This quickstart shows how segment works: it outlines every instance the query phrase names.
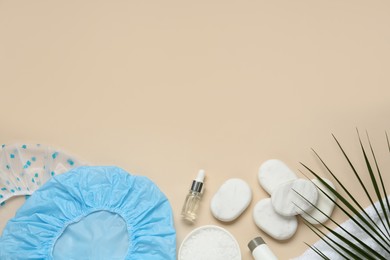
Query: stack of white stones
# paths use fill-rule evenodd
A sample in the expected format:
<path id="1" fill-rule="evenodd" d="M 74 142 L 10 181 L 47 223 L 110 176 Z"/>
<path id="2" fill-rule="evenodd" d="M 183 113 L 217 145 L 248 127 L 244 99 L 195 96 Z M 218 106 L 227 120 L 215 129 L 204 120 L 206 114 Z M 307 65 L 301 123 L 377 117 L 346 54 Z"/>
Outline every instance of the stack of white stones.
<path id="1" fill-rule="evenodd" d="M 273 159 L 265 162 L 260 166 L 258 174 L 258 180 L 262 188 L 272 197 L 260 200 L 255 206 L 253 212 L 253 217 L 257 226 L 272 237 L 278 240 L 285 240 L 290 238 L 295 234 L 298 225 L 297 216 L 299 214 L 312 224 L 316 224 L 325 222 L 331 214 L 335 204 L 322 192 L 318 188 L 325 192 L 329 196 L 334 200 L 334 196 L 318 179 L 308 180 L 298 178 L 293 171 L 288 168 L 282 161 Z M 335 187 L 328 179 L 321 178 L 333 188 Z"/>
<path id="2" fill-rule="evenodd" d="M 254 221 L 259 228 L 272 237 L 278 240 L 285 240 L 291 238 L 296 232 L 298 225 L 297 215 L 300 215 L 312 224 L 324 223 L 332 213 L 335 204 L 322 192 L 324 192 L 334 200 L 334 195 L 317 179 L 309 180 L 298 178 L 294 172 L 290 169 L 280 160 L 273 159 L 265 162 L 260 166 L 258 174 L 258 180 L 262 188 L 272 197 L 259 200 L 253 210 L 253 217 Z M 210 209 L 213 216 L 217 219 L 223 222 L 231 222 L 238 218 L 248 207 L 252 199 L 252 191 L 248 183 L 241 179 L 237 178 L 233 178 L 225 181 L 211 199 Z M 333 188 L 335 187 L 328 179 L 321 178 Z"/>

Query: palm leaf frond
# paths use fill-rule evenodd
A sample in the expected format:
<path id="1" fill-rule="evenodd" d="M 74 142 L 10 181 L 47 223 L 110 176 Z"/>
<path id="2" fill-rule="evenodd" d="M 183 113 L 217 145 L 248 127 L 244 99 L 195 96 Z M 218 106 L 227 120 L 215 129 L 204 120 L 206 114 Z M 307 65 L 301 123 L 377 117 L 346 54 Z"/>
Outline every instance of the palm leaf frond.
<path id="1" fill-rule="evenodd" d="M 387 226 L 382 222 L 383 226 L 386 228 L 388 236 L 390 237 L 389 231 L 390 229 L 390 222 L 388 212 L 390 210 L 390 206 L 388 197 L 387 193 L 382 176 L 376 157 L 369 137 L 368 132 L 366 132 L 367 139 L 369 144 L 371 153 L 375 164 L 382 190 L 383 194 L 383 199 L 384 197 L 387 205 L 387 209 L 383 201 L 382 196 L 377 186 L 376 188 L 377 198 L 381 206 L 382 211 L 384 214 L 384 216 Z M 373 182 L 375 182 L 376 187 L 377 183 L 375 177 L 373 178 Z"/>
<path id="2" fill-rule="evenodd" d="M 312 216 L 310 217 L 315 220 L 316 224 L 317 223 L 327 230 L 337 238 L 342 241 L 350 247 L 355 249 L 359 253 L 363 256 L 367 257 L 371 257 L 373 255 L 380 259 L 387 260 L 382 256 L 375 250 L 369 246 L 363 241 L 350 232 L 337 222 L 330 216 L 328 216 L 329 220 L 349 236 L 348 238 L 342 236 L 338 233 L 322 223 L 317 219 Z M 297 192 L 296 192 L 299 196 L 322 214 L 327 215 L 314 204 L 308 200 L 303 196 Z M 314 185 L 331 200 L 334 201 L 326 192 L 313 182 Z M 308 225 L 317 230 L 317 227 L 305 220 L 303 220 L 307 227 Z M 356 245 L 350 242 L 350 237 L 362 247 L 356 248 Z M 304 210 L 297 205 L 296 206 L 307 215 L 310 216 L 310 213 Z"/>
<path id="3" fill-rule="evenodd" d="M 361 239 L 350 232 L 328 215 L 329 220 L 345 233 L 343 234 L 337 232 L 313 218 L 319 225 L 334 237 L 326 235 L 321 229 L 310 223 L 305 220 L 306 225 L 326 244 L 333 250 L 341 256 L 347 259 L 386 259 L 382 252 L 386 254 L 390 255 L 390 223 L 389 216 L 390 204 L 382 174 L 371 141 L 367 132 L 366 133 L 369 149 L 365 148 L 362 141 L 358 129 L 357 134 L 361 152 L 365 166 L 370 182 L 366 183 L 362 180 L 361 176 L 342 146 L 335 136 L 331 134 L 353 174 L 352 175 L 358 182 L 362 191 L 370 202 L 376 215 L 374 217 L 380 221 L 375 221 L 364 209 L 347 188 L 313 148 L 312 149 L 315 155 L 328 172 L 342 189 L 339 193 L 326 182 L 314 171 L 303 163 L 300 164 L 309 172 L 319 180 L 319 181 L 334 197 L 330 195 L 314 183 L 317 187 L 319 191 L 335 204 L 336 208 L 340 209 L 359 229 L 377 245 L 376 247 L 369 246 Z M 309 246 L 315 253 L 324 259 L 329 259 L 318 247 L 313 246 Z M 390 153 L 390 141 L 386 132 L 387 147 Z M 324 215 L 322 211 L 299 194 L 304 199 Z M 374 196 L 370 195 L 369 188 L 373 189 Z M 375 206 L 374 199 L 379 201 Z M 305 212 L 309 217 L 310 213 Z M 342 191 L 345 195 L 341 194 Z"/>

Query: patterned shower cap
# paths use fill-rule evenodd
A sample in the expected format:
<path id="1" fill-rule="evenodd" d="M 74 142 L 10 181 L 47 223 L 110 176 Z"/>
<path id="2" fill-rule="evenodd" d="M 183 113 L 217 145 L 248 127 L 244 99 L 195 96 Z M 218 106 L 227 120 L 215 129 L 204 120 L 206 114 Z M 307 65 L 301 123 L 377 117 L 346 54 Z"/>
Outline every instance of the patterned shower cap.
<path id="1" fill-rule="evenodd" d="M 2 144 L 0 152 L 0 205 L 3 205 L 6 200 L 14 196 L 23 195 L 30 195 L 46 182 L 54 176 L 68 171 L 83 164 L 76 159 L 60 151 L 44 145 L 36 144 L 32 145 L 28 144 L 18 144 L 8 145 Z"/>

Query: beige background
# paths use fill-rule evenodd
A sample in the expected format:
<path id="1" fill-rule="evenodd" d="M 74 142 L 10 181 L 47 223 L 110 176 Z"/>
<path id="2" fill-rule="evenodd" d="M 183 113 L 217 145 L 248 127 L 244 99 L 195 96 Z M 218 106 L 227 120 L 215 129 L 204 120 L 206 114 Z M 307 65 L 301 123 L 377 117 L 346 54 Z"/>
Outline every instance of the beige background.
<path id="1" fill-rule="evenodd" d="M 23 142 L 47 144 L 64 150 L 88 162 L 101 165 L 117 165 L 131 172 L 148 176 L 160 187 L 170 200 L 174 211 L 178 245 L 193 228 L 207 224 L 217 224 L 229 230 L 239 241 L 244 259 L 251 259 L 246 243 L 260 234 L 281 259 L 297 256 L 307 249 L 303 242 L 313 243 L 318 239 L 301 223 L 295 236 L 287 242 L 277 242 L 255 227 L 251 215 L 254 204 L 266 195 L 257 182 L 256 175 L 261 162 L 271 158 L 281 159 L 300 175 L 301 161 L 321 170 L 309 148 L 317 149 L 359 195 L 358 186 L 349 181 L 347 168 L 329 134 L 334 133 L 343 143 L 360 168 L 364 166 L 359 157 L 355 128 L 369 132 L 385 169 L 389 169 L 384 131 L 390 129 L 389 77 L 390 61 L 390 2 L 386 1 L 98 1 L 36 1 L 0 0 L 0 138 L 3 143 Z M 234 223 L 224 224 L 214 220 L 209 211 L 209 200 L 221 184 L 230 177 L 240 177 L 251 185 L 254 197 L 248 210 Z M 186 226 L 179 217 L 182 204 L 192 179 L 201 167 L 207 172 L 206 190 L 196 225 Z M 25 199 L 19 198 L 12 200 L 0 210 L 0 231 Z M 337 210 L 335 217 L 340 220 L 344 219 Z"/>

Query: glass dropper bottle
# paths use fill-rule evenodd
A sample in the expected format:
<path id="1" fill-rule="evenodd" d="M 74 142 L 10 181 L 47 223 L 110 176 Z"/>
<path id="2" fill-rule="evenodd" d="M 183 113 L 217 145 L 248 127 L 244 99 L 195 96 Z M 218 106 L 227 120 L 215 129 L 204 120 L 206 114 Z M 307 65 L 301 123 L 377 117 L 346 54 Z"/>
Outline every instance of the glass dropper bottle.
<path id="1" fill-rule="evenodd" d="M 203 170 L 199 170 L 198 174 L 195 180 L 193 180 L 191 187 L 187 196 L 186 197 L 182 210 L 181 215 L 185 220 L 191 223 L 193 223 L 195 220 L 197 216 L 197 212 L 201 198 L 202 194 L 203 184 L 205 176 L 205 171 Z"/>

